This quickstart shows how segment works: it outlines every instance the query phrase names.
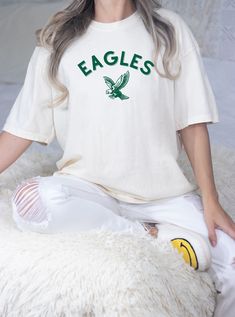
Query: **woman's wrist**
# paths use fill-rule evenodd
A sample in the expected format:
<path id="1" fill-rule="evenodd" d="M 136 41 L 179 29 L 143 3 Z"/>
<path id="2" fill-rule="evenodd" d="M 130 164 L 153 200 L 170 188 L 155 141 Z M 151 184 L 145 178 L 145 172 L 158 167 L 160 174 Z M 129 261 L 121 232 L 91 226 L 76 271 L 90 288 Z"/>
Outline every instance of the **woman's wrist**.
<path id="1" fill-rule="evenodd" d="M 201 193 L 202 199 L 204 204 L 211 204 L 218 203 L 219 201 L 219 197 L 218 193 L 216 189 L 212 190 L 214 191 L 201 191 Z"/>

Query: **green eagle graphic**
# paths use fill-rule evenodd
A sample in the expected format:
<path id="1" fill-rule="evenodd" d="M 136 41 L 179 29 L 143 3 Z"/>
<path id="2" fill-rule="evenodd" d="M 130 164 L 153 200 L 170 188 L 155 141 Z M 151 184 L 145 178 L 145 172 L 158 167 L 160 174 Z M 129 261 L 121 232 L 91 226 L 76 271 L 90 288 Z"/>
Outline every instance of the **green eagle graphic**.
<path id="1" fill-rule="evenodd" d="M 116 82 L 114 82 L 111 78 L 107 76 L 103 76 L 105 82 L 109 88 L 109 89 L 106 90 L 106 94 L 108 94 L 110 98 L 114 99 L 118 97 L 119 98 L 122 100 L 130 98 L 128 96 L 124 95 L 121 91 L 126 85 L 128 83 L 130 75 L 129 71 L 127 71 L 127 72 L 123 74 L 118 78 Z"/>

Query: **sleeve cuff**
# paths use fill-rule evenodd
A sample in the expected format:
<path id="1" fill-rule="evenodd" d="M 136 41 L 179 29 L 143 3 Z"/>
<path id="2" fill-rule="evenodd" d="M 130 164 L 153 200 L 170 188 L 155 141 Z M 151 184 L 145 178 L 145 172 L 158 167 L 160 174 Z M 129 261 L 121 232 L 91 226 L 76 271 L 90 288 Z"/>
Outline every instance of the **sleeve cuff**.
<path id="1" fill-rule="evenodd" d="M 8 125 L 4 125 L 2 129 L 2 131 L 5 131 L 10 133 L 16 136 L 33 141 L 38 142 L 38 143 L 43 145 L 47 145 L 52 142 L 52 141 L 54 138 L 54 133 L 52 133 L 50 137 L 39 134 L 29 131 L 28 131 L 14 127 Z"/>
<path id="2" fill-rule="evenodd" d="M 216 123 L 220 122 L 219 118 L 217 117 L 212 118 L 211 116 L 196 116 L 198 117 L 194 117 L 187 120 L 187 122 L 178 122 L 176 125 L 176 130 L 180 130 L 192 124 L 201 123 L 207 123 L 209 124 Z"/>

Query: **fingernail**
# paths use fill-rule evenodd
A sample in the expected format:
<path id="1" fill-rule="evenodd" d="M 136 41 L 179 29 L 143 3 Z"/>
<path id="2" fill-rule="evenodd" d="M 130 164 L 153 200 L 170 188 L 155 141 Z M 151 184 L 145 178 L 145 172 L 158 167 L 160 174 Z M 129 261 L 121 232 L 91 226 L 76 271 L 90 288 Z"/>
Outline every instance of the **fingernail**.
<path id="1" fill-rule="evenodd" d="M 215 247 L 216 245 L 216 241 L 213 240 L 212 242 L 212 246 Z"/>

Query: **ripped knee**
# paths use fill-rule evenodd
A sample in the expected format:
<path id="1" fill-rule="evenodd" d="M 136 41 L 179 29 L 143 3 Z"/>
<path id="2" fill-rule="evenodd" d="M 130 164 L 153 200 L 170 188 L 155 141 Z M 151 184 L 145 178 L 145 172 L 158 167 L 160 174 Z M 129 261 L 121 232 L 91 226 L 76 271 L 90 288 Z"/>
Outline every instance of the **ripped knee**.
<path id="1" fill-rule="evenodd" d="M 11 199 L 15 207 L 15 209 L 19 216 L 21 216 L 24 220 L 36 222 L 41 222 L 47 219 L 46 209 L 42 201 L 39 191 L 39 177 L 34 177 L 26 180 L 19 184 L 13 193 Z"/>

